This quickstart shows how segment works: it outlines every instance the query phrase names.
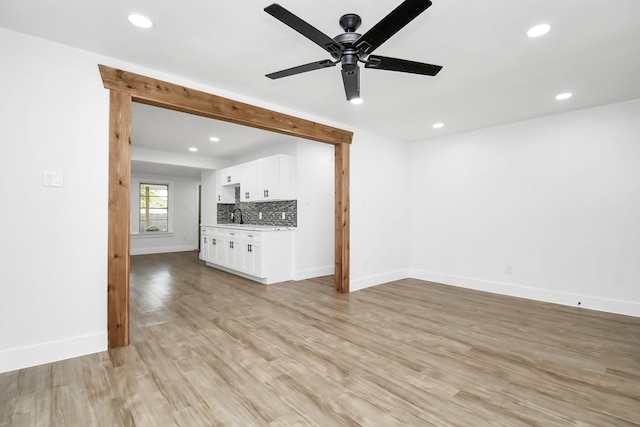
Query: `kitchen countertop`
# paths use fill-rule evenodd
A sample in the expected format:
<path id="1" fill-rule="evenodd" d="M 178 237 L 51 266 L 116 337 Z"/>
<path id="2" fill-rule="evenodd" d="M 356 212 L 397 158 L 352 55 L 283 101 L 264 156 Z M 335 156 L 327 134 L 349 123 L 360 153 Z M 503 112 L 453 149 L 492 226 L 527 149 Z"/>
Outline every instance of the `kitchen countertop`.
<path id="1" fill-rule="evenodd" d="M 256 224 L 216 224 L 204 227 L 216 227 L 234 229 L 242 230 L 259 231 L 274 231 L 291 230 L 295 230 L 295 227 L 285 226 L 268 225 Z"/>

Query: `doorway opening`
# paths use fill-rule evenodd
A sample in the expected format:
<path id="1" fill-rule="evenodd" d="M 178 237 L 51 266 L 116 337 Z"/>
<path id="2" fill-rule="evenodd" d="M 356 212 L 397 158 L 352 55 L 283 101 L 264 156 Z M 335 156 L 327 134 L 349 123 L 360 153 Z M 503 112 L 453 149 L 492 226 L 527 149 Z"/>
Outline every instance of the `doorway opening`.
<path id="1" fill-rule="evenodd" d="M 131 105 L 134 101 L 284 134 L 334 145 L 335 173 L 335 263 L 334 284 L 337 292 L 349 292 L 349 149 L 353 136 L 351 132 L 251 105 L 110 67 L 99 65 L 104 87 L 110 90 L 109 141 L 109 209 L 108 232 L 108 333 L 109 349 L 129 345 L 129 256 L 131 153 Z"/>

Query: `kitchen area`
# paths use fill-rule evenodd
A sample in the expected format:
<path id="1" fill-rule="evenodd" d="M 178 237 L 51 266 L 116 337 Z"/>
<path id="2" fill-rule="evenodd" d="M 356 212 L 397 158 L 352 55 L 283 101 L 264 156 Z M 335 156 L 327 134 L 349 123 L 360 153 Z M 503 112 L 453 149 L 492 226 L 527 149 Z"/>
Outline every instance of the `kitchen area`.
<path id="1" fill-rule="evenodd" d="M 200 261 L 209 267 L 227 271 L 254 281 L 258 284 L 269 284 L 332 275 L 334 271 L 334 146 L 304 139 L 291 137 L 142 104 L 133 103 L 131 220 L 131 255 L 196 251 Z M 138 189 L 141 183 L 166 184 L 169 190 L 168 228 L 166 232 L 145 233 L 138 231 L 141 213 Z M 209 140 L 211 135 L 219 136 L 220 141 Z"/>
<path id="2" fill-rule="evenodd" d="M 294 279 L 294 256 L 295 232 L 297 225 L 296 172 L 294 155 L 276 154 L 222 169 L 216 171 L 216 224 L 201 224 L 200 258 L 208 266 L 229 272 L 263 284 L 271 284 Z"/>

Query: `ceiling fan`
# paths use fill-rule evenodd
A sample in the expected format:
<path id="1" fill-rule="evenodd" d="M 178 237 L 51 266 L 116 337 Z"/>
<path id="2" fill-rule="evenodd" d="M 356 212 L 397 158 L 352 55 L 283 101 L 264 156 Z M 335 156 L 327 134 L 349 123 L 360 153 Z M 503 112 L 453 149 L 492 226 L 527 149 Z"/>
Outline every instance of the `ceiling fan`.
<path id="1" fill-rule="evenodd" d="M 281 6 L 275 3 L 263 9 L 268 13 L 315 43 L 328 52 L 334 60 L 327 59 L 298 66 L 265 75 L 272 79 L 276 79 L 315 70 L 334 66 L 341 62 L 343 82 L 347 100 L 351 101 L 360 99 L 359 69 L 358 62 L 364 63 L 365 68 L 369 68 L 434 76 L 441 70 L 442 66 L 370 54 L 376 49 L 425 10 L 433 4 L 430 0 L 406 0 L 363 35 L 355 32 L 361 23 L 361 18 L 355 14 L 345 14 L 338 21 L 345 32 L 331 38 Z"/>

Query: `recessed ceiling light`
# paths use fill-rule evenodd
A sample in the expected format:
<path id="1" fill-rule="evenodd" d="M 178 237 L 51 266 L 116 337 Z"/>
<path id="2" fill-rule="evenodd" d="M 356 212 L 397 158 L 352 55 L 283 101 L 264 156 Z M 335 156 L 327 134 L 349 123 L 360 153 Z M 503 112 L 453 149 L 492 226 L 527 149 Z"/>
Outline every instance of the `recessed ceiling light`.
<path id="1" fill-rule="evenodd" d="M 208 139 L 212 142 L 219 142 L 220 140 L 220 138 L 218 137 L 213 136 Z"/>
<path id="2" fill-rule="evenodd" d="M 550 25 L 546 24 L 541 24 L 531 27 L 527 32 L 527 36 L 532 38 L 537 37 L 539 37 L 546 34 L 550 29 Z"/>
<path id="3" fill-rule="evenodd" d="M 195 147 L 191 147 L 190 146 L 189 151 L 193 152 L 197 152 L 198 150 L 199 149 Z"/>
<path id="4" fill-rule="evenodd" d="M 434 123 L 432 127 L 436 129 L 439 129 L 444 127 L 444 124 L 442 123 Z"/>
<path id="5" fill-rule="evenodd" d="M 359 105 L 363 103 L 363 99 L 361 98 L 354 98 L 350 100 L 351 103 L 355 105 Z"/>
<path id="6" fill-rule="evenodd" d="M 151 20 L 145 16 L 136 13 L 128 14 L 128 18 L 131 23 L 136 26 L 142 28 L 150 28 L 154 25 L 153 24 Z"/>
<path id="7" fill-rule="evenodd" d="M 572 93 L 568 92 L 564 93 L 563 93 L 556 95 L 555 99 L 558 100 L 564 100 L 568 99 L 572 97 Z"/>

